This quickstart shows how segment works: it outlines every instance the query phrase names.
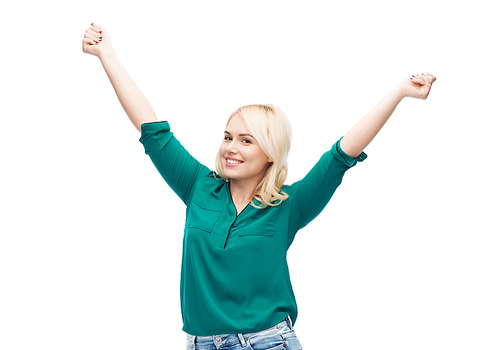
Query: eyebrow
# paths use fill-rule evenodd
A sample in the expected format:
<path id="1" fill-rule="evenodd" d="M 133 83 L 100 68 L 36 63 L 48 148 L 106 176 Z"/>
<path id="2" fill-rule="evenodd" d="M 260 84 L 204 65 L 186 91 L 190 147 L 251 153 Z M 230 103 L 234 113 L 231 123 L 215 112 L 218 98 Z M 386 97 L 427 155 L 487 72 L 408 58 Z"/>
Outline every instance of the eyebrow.
<path id="1" fill-rule="evenodd" d="M 245 133 L 241 133 L 237 135 L 240 136 L 247 136 L 251 137 L 255 139 L 251 134 Z M 227 131 L 224 131 L 224 135 L 225 134 L 231 135 L 231 133 Z"/>

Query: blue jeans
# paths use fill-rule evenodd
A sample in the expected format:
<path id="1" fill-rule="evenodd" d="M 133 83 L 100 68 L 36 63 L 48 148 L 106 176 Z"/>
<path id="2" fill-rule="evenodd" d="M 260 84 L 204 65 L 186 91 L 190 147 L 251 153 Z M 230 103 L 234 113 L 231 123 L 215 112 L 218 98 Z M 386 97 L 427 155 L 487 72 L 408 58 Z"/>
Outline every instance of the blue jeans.
<path id="1" fill-rule="evenodd" d="M 288 316 L 287 319 L 275 326 L 259 332 L 243 334 L 229 334 L 209 336 L 197 336 L 187 335 L 187 345 L 186 350 L 276 350 L 301 350 L 302 347 L 292 327 L 291 319 Z"/>

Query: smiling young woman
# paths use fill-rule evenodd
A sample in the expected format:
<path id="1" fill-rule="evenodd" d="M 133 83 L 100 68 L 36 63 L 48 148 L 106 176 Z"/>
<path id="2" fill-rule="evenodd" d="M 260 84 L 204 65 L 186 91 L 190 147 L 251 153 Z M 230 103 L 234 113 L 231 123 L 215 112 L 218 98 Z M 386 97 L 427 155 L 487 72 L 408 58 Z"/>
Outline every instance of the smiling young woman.
<path id="1" fill-rule="evenodd" d="M 216 160 L 216 172 L 201 164 L 184 149 L 172 133 L 168 121 L 158 122 L 153 109 L 123 68 L 112 48 L 108 34 L 101 26 L 93 25 L 86 30 L 83 41 L 83 51 L 99 58 L 127 115 L 141 134 L 140 141 L 163 178 L 187 206 L 181 274 L 181 308 L 188 349 L 217 349 L 232 350 L 244 348 L 258 350 L 266 350 L 286 348 L 294 350 L 302 348 L 293 328 L 297 315 L 297 307 L 287 265 L 286 254 L 298 230 L 304 227 L 322 211 L 340 184 L 346 171 L 366 158 L 364 150 L 389 118 L 403 97 L 426 99 L 436 77 L 428 73 L 407 77 L 397 84 L 378 105 L 363 118 L 341 139 L 333 143 L 304 178 L 290 185 L 285 185 L 288 155 L 290 148 L 291 127 L 285 115 L 278 107 L 271 105 L 253 105 L 242 107 L 232 113 L 228 121 Z"/>
<path id="2" fill-rule="evenodd" d="M 254 206 L 262 208 L 279 205 L 280 201 L 287 199 L 288 195 L 281 190 L 286 178 L 288 170 L 288 156 L 291 144 L 291 127 L 287 117 L 277 106 L 269 105 L 252 105 L 242 107 L 231 114 L 226 125 L 225 137 L 216 159 L 216 170 L 223 179 L 230 180 L 235 185 L 243 185 L 246 190 L 236 192 L 247 193 L 246 197 L 241 200 Z M 227 159 L 235 158 L 235 152 L 244 152 L 240 155 L 245 158 L 251 152 L 259 156 L 261 167 L 261 172 L 260 176 L 255 177 L 253 182 L 237 183 L 237 171 L 244 172 L 251 167 L 227 167 Z M 255 198 L 258 204 L 253 203 L 252 198 Z"/>

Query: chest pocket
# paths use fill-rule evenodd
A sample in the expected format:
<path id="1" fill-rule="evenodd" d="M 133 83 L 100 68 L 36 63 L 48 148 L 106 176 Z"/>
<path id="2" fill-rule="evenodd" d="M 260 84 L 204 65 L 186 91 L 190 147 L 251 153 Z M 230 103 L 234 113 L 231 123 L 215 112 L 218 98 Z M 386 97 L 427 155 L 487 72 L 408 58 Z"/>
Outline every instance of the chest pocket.
<path id="1" fill-rule="evenodd" d="M 214 201 L 204 202 L 199 200 L 195 201 L 193 200 L 191 204 L 191 214 L 190 219 L 188 223 L 188 228 L 196 228 L 208 232 L 212 231 L 214 226 L 219 219 L 221 215 L 223 208 L 223 203 L 219 201 Z"/>
<path id="2" fill-rule="evenodd" d="M 280 207 L 267 207 L 264 209 L 256 209 L 249 213 L 245 219 L 244 225 L 239 232 L 239 236 L 274 236 L 276 223 L 277 218 Z"/>

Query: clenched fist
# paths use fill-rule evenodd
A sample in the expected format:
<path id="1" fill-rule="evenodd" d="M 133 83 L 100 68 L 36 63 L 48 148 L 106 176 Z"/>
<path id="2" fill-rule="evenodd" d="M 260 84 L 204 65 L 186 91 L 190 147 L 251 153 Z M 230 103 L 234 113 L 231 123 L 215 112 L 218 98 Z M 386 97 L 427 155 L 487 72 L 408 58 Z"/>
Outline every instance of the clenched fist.
<path id="1" fill-rule="evenodd" d="M 430 91 L 432 84 L 435 82 L 436 78 L 435 76 L 429 73 L 420 73 L 422 74 L 413 75 L 409 78 L 406 78 L 398 84 L 402 94 L 406 97 L 411 97 L 421 99 L 426 99 Z"/>
<path id="2" fill-rule="evenodd" d="M 98 57 L 100 58 L 103 53 L 109 52 L 113 50 L 111 44 L 109 36 L 102 26 L 97 25 L 92 23 L 92 25 L 86 30 L 82 44 L 82 48 L 84 52 Z"/>

